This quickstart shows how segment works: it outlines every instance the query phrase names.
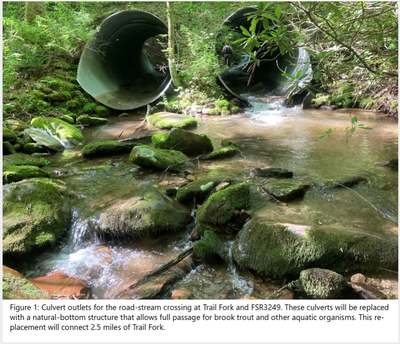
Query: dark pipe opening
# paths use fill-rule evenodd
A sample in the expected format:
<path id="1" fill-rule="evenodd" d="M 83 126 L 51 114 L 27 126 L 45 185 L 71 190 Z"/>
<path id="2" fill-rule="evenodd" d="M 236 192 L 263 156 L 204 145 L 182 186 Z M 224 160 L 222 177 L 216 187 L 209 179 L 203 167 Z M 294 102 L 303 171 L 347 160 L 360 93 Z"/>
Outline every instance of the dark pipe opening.
<path id="1" fill-rule="evenodd" d="M 128 110 L 140 107 L 148 104 L 160 97 L 170 85 L 171 79 L 166 58 L 160 53 L 163 47 L 157 45 L 163 38 L 158 40 L 153 38 L 168 34 L 168 28 L 162 21 L 150 13 L 139 11 L 122 11 L 107 18 L 101 25 L 93 40 L 87 44 L 81 58 L 78 70 L 78 81 L 82 88 L 101 103 L 111 108 L 121 110 Z"/>
<path id="2" fill-rule="evenodd" d="M 232 95 L 241 99 L 244 97 L 259 95 L 272 94 L 278 96 L 285 96 L 291 84 L 282 85 L 282 83 L 288 79 L 282 75 L 283 71 L 290 75 L 295 76 L 298 70 L 311 72 L 307 54 L 304 49 L 300 48 L 291 55 L 287 54 L 283 56 L 279 56 L 279 49 L 265 58 L 272 61 L 263 61 L 260 66 L 256 68 L 249 85 L 248 84 L 250 74 L 248 71 L 249 66 L 245 57 L 239 61 L 236 58 L 230 68 L 219 76 L 221 82 Z M 240 25 L 248 29 L 252 22 L 247 20 L 246 13 L 254 12 L 256 8 L 248 7 L 239 10 L 227 18 L 223 24 L 224 26 L 229 28 L 231 32 L 241 33 Z M 239 46 L 233 46 L 234 51 L 239 50 Z"/>

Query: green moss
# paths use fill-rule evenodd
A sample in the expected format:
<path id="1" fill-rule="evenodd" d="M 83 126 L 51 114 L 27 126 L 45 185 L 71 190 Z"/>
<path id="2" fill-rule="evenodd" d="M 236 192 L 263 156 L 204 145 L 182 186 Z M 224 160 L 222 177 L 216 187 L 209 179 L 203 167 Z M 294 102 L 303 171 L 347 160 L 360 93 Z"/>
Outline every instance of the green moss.
<path id="1" fill-rule="evenodd" d="M 74 125 L 72 124 L 76 124 L 75 123 L 74 118 L 69 115 L 63 115 L 58 118 L 68 123 Z"/>
<path id="2" fill-rule="evenodd" d="M 7 142 L 3 142 L 3 153 L 4 155 L 13 154 L 17 153 L 12 144 L 11 143 L 6 141 Z"/>
<path id="3" fill-rule="evenodd" d="M 55 118 L 37 117 L 32 119 L 31 125 L 36 128 L 49 130 L 52 134 L 56 136 L 61 140 L 65 140 L 70 141 L 71 144 L 77 145 L 79 141 L 83 141 L 83 135 L 79 129 L 71 125 L 60 119 Z"/>
<path id="4" fill-rule="evenodd" d="M 147 122 L 160 128 L 165 129 L 179 128 L 183 129 L 197 126 L 197 121 L 194 117 L 165 112 L 160 112 L 162 113 L 158 113 L 148 116 L 147 117 Z"/>
<path id="5" fill-rule="evenodd" d="M 219 100 L 215 102 L 215 106 L 220 109 L 227 108 L 228 108 L 232 105 L 231 104 L 229 101 L 225 100 Z"/>
<path id="6" fill-rule="evenodd" d="M 49 94 L 48 98 L 50 101 L 51 102 L 61 102 L 69 100 L 73 99 L 72 98 L 72 96 L 70 92 L 66 91 L 61 91 L 61 92 Z"/>
<path id="7" fill-rule="evenodd" d="M 20 278 L 12 274 L 8 273 L 3 273 L 3 299 L 8 299 L 12 300 L 19 299 L 39 299 L 46 295 L 44 291 L 39 289 L 34 285 L 24 278 Z"/>
<path id="8" fill-rule="evenodd" d="M 49 174 L 45 171 L 35 166 L 15 166 L 9 165 L 3 168 L 3 184 L 6 184 L 20 181 L 24 179 L 43 177 L 49 177 Z"/>
<path id="9" fill-rule="evenodd" d="M 203 235 L 205 231 L 212 231 L 212 227 L 206 224 L 202 223 L 197 223 L 194 229 L 195 230 L 197 235 L 201 236 Z"/>
<path id="10" fill-rule="evenodd" d="M 47 95 L 43 92 L 41 91 L 33 91 L 32 93 L 31 91 L 30 97 L 36 99 L 40 100 L 44 100 L 46 96 Z"/>
<path id="11" fill-rule="evenodd" d="M 216 254 L 220 257 L 225 261 L 229 261 L 229 251 L 220 238 L 214 231 L 206 230 L 204 232 L 204 240 L 211 248 L 214 254 Z"/>
<path id="12" fill-rule="evenodd" d="M 133 144 L 126 144 L 115 141 L 101 141 L 103 142 L 98 142 L 87 144 L 89 145 L 84 146 L 81 152 L 83 157 L 91 157 L 111 155 L 119 154 L 128 153 L 132 150 Z"/>
<path id="13" fill-rule="evenodd" d="M 210 115 L 220 115 L 221 113 L 220 109 L 216 108 L 212 109 L 207 110 L 207 114 Z"/>
<path id="14" fill-rule="evenodd" d="M 11 130 L 3 126 L 3 142 L 6 141 L 11 142 L 11 143 L 16 141 L 17 139 L 17 137 L 15 133 Z"/>
<path id="15" fill-rule="evenodd" d="M 235 141 L 230 139 L 223 139 L 221 142 L 221 146 L 224 147 L 232 146 L 236 147 L 237 145 Z"/>
<path id="16" fill-rule="evenodd" d="M 270 178 L 267 182 L 263 189 L 277 199 L 281 201 L 288 202 L 294 199 L 303 197 L 306 191 L 309 189 L 310 185 L 308 182 L 292 180 L 293 179 L 282 179 Z"/>
<path id="17" fill-rule="evenodd" d="M 49 151 L 44 147 L 36 143 L 28 143 L 24 145 L 23 149 L 23 153 L 27 154 L 40 153 L 46 153 Z"/>
<path id="18" fill-rule="evenodd" d="M 10 165 L 21 166 L 32 166 L 43 167 L 49 164 L 49 161 L 43 158 L 32 157 L 32 156 L 25 154 L 21 153 L 17 153 L 15 154 L 14 154 L 3 157 L 3 168 Z"/>
<path id="19" fill-rule="evenodd" d="M 84 125 L 90 125 L 88 126 L 99 125 L 103 125 L 108 123 L 108 120 L 105 118 L 91 117 L 87 115 L 82 115 L 77 118 L 77 121 Z"/>
<path id="20" fill-rule="evenodd" d="M 203 204 L 197 212 L 196 217 L 198 221 L 208 224 L 224 224 L 233 218 L 236 210 L 240 210 L 246 207 L 249 201 L 249 195 L 250 189 L 249 184 L 245 183 L 234 185 L 222 190 L 217 192 L 210 196 L 207 201 Z"/>
<path id="21" fill-rule="evenodd" d="M 104 106 L 100 105 L 94 107 L 94 113 L 99 117 L 107 117 L 111 115 L 111 113 L 110 109 Z"/>
<path id="22" fill-rule="evenodd" d="M 194 244 L 193 249 L 194 252 L 197 256 L 206 260 L 212 259 L 212 258 L 214 254 L 212 247 L 207 243 L 205 241 L 199 240 Z"/>
<path id="23" fill-rule="evenodd" d="M 233 145 L 229 145 L 229 146 L 221 148 L 221 149 L 214 150 L 214 151 L 208 154 L 201 156 L 200 159 L 203 160 L 222 159 L 228 157 L 235 156 L 238 151 L 238 149 Z"/>
<path id="24" fill-rule="evenodd" d="M 65 70 L 69 70 L 73 68 L 70 64 L 64 61 L 60 61 L 56 63 L 55 66 L 57 68 Z"/>
<path id="25" fill-rule="evenodd" d="M 96 106 L 96 104 L 94 103 L 88 103 L 84 105 L 83 110 L 86 113 L 92 114 L 93 113 Z"/>
<path id="26" fill-rule="evenodd" d="M 68 91 L 70 92 L 76 90 L 77 86 L 74 84 L 69 82 L 66 82 L 62 83 L 62 88 L 64 91 Z"/>

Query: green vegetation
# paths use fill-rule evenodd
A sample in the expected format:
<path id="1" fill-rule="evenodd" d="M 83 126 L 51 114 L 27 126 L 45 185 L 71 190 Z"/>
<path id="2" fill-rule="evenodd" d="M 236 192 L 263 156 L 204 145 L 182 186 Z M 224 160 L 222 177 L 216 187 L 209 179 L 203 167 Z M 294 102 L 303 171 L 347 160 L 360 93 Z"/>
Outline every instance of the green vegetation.
<path id="1" fill-rule="evenodd" d="M 88 144 L 84 146 L 81 152 L 83 157 L 94 157 L 101 156 L 114 155 L 126 153 L 130 153 L 134 145 L 130 144 L 121 143 L 116 141 L 103 141 L 101 142 L 97 142 Z"/>
<path id="2" fill-rule="evenodd" d="M 43 177 L 49 177 L 49 173 L 36 166 L 16 166 L 8 165 L 3 168 L 3 184 L 6 184 L 20 181 L 24 179 Z"/>
<path id="3" fill-rule="evenodd" d="M 152 115 L 147 116 L 147 122 L 153 125 L 157 126 L 162 129 L 169 129 L 176 128 L 185 129 L 195 127 L 197 126 L 197 121 L 194 117 L 190 116 L 179 115 L 172 113 L 164 112 L 156 113 Z"/>

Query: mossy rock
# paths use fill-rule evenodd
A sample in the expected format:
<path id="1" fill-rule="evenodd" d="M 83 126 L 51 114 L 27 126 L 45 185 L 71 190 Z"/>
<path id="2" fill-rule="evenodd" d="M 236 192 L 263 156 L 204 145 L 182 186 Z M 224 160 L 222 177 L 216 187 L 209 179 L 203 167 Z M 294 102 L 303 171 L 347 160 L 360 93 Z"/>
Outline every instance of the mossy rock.
<path id="1" fill-rule="evenodd" d="M 214 254 L 213 248 L 207 243 L 204 241 L 200 240 L 196 242 L 193 247 L 193 251 L 198 257 L 203 259 L 207 261 L 211 260 L 213 258 Z"/>
<path id="2" fill-rule="evenodd" d="M 179 114 L 167 112 L 161 112 L 151 115 L 147 116 L 147 122 L 158 127 L 163 129 L 167 129 L 178 128 L 183 129 L 195 127 L 198 125 L 197 120 L 191 116 L 187 116 Z"/>
<path id="3" fill-rule="evenodd" d="M 63 115 L 59 117 L 58 118 L 72 125 L 76 123 L 75 122 L 74 118 L 69 115 Z"/>
<path id="4" fill-rule="evenodd" d="M 54 245 L 58 239 L 64 235 L 66 230 L 70 225 L 71 217 L 71 211 L 69 199 L 69 193 L 63 183 L 45 178 L 37 178 L 20 181 L 16 183 L 8 184 L 3 186 L 3 254 L 25 254 L 34 249 L 42 247 L 48 247 Z"/>
<path id="5" fill-rule="evenodd" d="M 227 247 L 226 247 L 221 239 L 218 235 L 218 234 L 213 231 L 207 230 L 205 230 L 203 236 L 204 234 L 204 240 L 212 249 L 213 253 L 217 255 L 223 260 L 227 262 L 229 262 L 229 251 Z"/>
<path id="6" fill-rule="evenodd" d="M 204 223 L 212 225 L 225 224 L 233 218 L 236 210 L 240 210 L 244 208 L 248 205 L 250 188 L 249 184 L 245 183 L 234 185 L 225 189 L 212 194 L 204 204 L 200 208 L 197 212 L 196 217 L 198 221 Z"/>
<path id="7" fill-rule="evenodd" d="M 314 267 L 334 270 L 339 273 L 373 271 L 382 268 L 396 271 L 398 267 L 398 243 L 369 236 L 356 236 L 348 234 L 339 234 L 325 230 L 312 228 L 304 231 L 301 235 L 292 232 L 288 227 L 263 218 L 255 218 L 246 224 L 236 237 L 232 252 L 235 260 L 240 267 L 251 269 L 275 277 L 281 277 L 285 275 L 298 275 L 301 271 Z"/>
<path id="8" fill-rule="evenodd" d="M 333 271 L 325 269 L 315 268 L 305 270 L 301 271 L 299 279 L 294 283 L 296 287 L 305 292 L 309 298 L 327 299 L 333 299 L 338 298 L 343 290 L 349 287 L 345 278 L 341 275 Z"/>
<path id="9" fill-rule="evenodd" d="M 11 130 L 3 126 L 3 142 L 6 141 L 12 143 L 16 141 L 17 139 L 17 135 Z"/>
<path id="10" fill-rule="evenodd" d="M 72 125 L 67 123 L 61 119 L 53 118 L 40 117 L 32 118 L 31 124 L 33 127 L 50 131 L 53 135 L 57 137 L 62 141 L 63 145 L 78 145 L 79 141 L 83 141 L 83 136 L 80 130 Z"/>
<path id="11" fill-rule="evenodd" d="M 24 130 L 25 137 L 26 139 L 30 139 L 34 142 L 26 142 L 25 145 L 35 143 L 48 148 L 55 151 L 60 151 L 64 150 L 64 146 L 56 139 L 47 133 L 40 129 L 32 128 Z"/>
<path id="12" fill-rule="evenodd" d="M 237 147 L 237 143 L 233 140 L 229 139 L 223 139 L 221 142 L 221 146 L 224 147 L 232 146 Z"/>
<path id="13" fill-rule="evenodd" d="M 83 125 L 93 126 L 96 125 L 103 125 L 108 123 L 108 121 L 106 118 L 92 117 L 88 115 L 82 115 L 77 118 L 78 123 L 79 122 Z"/>
<path id="14" fill-rule="evenodd" d="M 94 103 L 89 103 L 85 104 L 83 108 L 83 112 L 91 114 L 94 113 L 94 108 L 95 110 L 96 104 Z"/>
<path id="15" fill-rule="evenodd" d="M 3 141 L 3 154 L 6 155 L 13 154 L 17 153 L 17 152 L 13 146 L 10 142 L 5 141 L 4 143 Z"/>
<path id="16" fill-rule="evenodd" d="M 168 150 L 153 148 L 146 145 L 141 146 L 137 146 L 133 148 L 129 157 L 129 160 L 138 166 L 152 168 L 165 171 L 166 170 L 174 172 L 178 172 L 188 167 L 188 158 L 188 157 L 181 152 L 172 150 Z M 194 167 L 193 165 L 188 168 Z"/>
<path id="17" fill-rule="evenodd" d="M 23 153 L 27 154 L 40 153 L 48 153 L 48 150 L 43 146 L 36 143 L 28 143 L 24 145 L 23 149 Z"/>
<path id="18" fill-rule="evenodd" d="M 26 279 L 23 275 L 14 270 L 3 265 L 3 288 L 2 286 L 3 294 L 3 299 L 8 300 L 16 300 L 39 299 L 51 299 L 51 295 L 47 292 L 38 288 L 33 284 Z"/>
<path id="19" fill-rule="evenodd" d="M 84 146 L 81 152 L 83 157 L 95 157 L 130 153 L 133 148 L 139 144 L 135 143 L 123 143 L 115 141 L 101 141 L 103 142 L 98 142 L 87 144 L 89 145 Z"/>
<path id="20" fill-rule="evenodd" d="M 107 117 L 111 115 L 111 113 L 110 109 L 102 105 L 96 105 L 93 110 L 94 113 L 99 117 Z"/>
<path id="21" fill-rule="evenodd" d="M 170 201 L 153 188 L 142 188 L 137 191 L 134 197 L 121 203 L 117 208 L 113 206 L 101 214 L 96 230 L 101 233 L 106 233 L 115 237 L 140 237 L 144 235 L 155 234 L 172 231 L 178 231 L 184 229 L 188 223 L 192 221 L 190 215 L 190 211 L 187 207 L 178 208 Z"/>
<path id="22" fill-rule="evenodd" d="M 30 94 L 30 98 L 32 99 L 39 100 L 44 100 L 46 98 L 46 94 L 44 92 L 40 91 L 34 91 Z"/>
<path id="23" fill-rule="evenodd" d="M 25 154 L 21 153 L 18 153 L 9 155 L 3 157 L 3 167 L 10 166 L 8 165 L 19 166 L 32 166 L 43 167 L 49 164 L 49 161 L 43 158 L 35 157 Z"/>
<path id="24" fill-rule="evenodd" d="M 17 182 L 26 179 L 43 177 L 44 178 L 49 177 L 49 173 L 36 166 L 16 166 L 8 165 L 3 168 L 3 184 L 7 184 Z"/>
<path id="25" fill-rule="evenodd" d="M 200 160 L 206 160 L 221 159 L 233 156 L 238 152 L 238 149 L 233 145 L 229 145 L 229 146 L 221 148 L 221 149 L 214 150 L 214 151 L 208 154 L 204 155 L 200 157 Z"/>
<path id="26" fill-rule="evenodd" d="M 56 102 L 61 102 L 69 100 L 73 99 L 72 98 L 72 96 L 70 92 L 66 91 L 60 91 L 62 92 L 53 93 L 49 95 L 48 96 L 49 101 L 53 103 Z"/>
<path id="27" fill-rule="evenodd" d="M 310 185 L 308 182 L 284 179 L 285 180 L 272 178 L 267 181 L 267 183 L 263 187 L 264 190 L 275 198 L 281 201 L 289 202 L 295 199 L 303 197 L 306 191 L 309 189 Z"/>
<path id="28" fill-rule="evenodd" d="M 387 165 L 389 167 L 393 169 L 394 170 L 398 170 L 398 159 L 396 158 L 392 159 L 391 159 Z"/>
<path id="29" fill-rule="evenodd" d="M 156 148 L 167 149 L 172 149 L 180 151 L 187 155 L 198 155 L 209 152 L 213 150 L 213 146 L 210 138 L 206 134 L 199 135 L 186 130 L 177 128 L 173 128 L 172 130 L 166 133 L 162 134 L 152 135 L 152 142 Z"/>

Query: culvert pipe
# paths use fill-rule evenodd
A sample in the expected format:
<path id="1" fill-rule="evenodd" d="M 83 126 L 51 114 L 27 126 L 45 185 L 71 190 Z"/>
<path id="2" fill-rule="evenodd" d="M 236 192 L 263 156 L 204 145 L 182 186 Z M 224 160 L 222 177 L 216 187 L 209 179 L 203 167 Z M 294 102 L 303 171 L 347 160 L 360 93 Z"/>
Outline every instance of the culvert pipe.
<path id="1" fill-rule="evenodd" d="M 88 42 L 83 52 L 79 63 L 77 80 L 83 89 L 99 102 L 111 108 L 119 110 L 129 110 L 145 106 L 160 97 L 170 86 L 171 80 L 167 65 L 155 67 L 150 61 L 151 57 L 145 54 L 144 47 L 147 40 L 158 35 L 168 33 L 168 29 L 164 22 L 150 13 L 134 10 L 129 10 L 116 13 L 108 17 L 102 22 L 98 31 L 90 42 Z M 157 52 L 162 52 L 160 47 Z"/>
<path id="2" fill-rule="evenodd" d="M 273 55 L 267 57 L 269 61 L 264 61 L 257 67 L 249 85 L 247 85 L 250 75 L 247 71 L 249 67 L 245 58 L 238 62 L 232 64 L 228 70 L 218 76 L 219 80 L 231 95 L 242 100 L 255 95 L 259 96 L 269 94 L 280 96 L 286 96 L 290 87 L 294 84 L 288 83 L 282 86 L 282 83 L 288 79 L 282 75 L 283 71 L 287 74 L 295 77 L 300 69 L 303 75 L 308 72 L 308 76 L 305 81 L 310 81 L 312 78 L 312 72 L 309 55 L 303 48 L 299 47 L 293 54 L 289 55 L 279 56 L 279 49 Z M 240 25 L 249 30 L 251 23 L 245 14 L 256 11 L 255 7 L 247 7 L 239 10 L 232 14 L 224 21 L 223 26 L 229 27 L 230 31 L 241 32 Z M 235 45 L 233 48 L 235 54 Z"/>

